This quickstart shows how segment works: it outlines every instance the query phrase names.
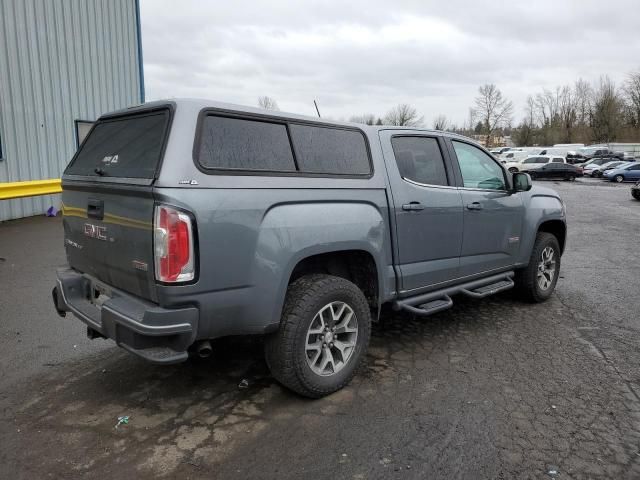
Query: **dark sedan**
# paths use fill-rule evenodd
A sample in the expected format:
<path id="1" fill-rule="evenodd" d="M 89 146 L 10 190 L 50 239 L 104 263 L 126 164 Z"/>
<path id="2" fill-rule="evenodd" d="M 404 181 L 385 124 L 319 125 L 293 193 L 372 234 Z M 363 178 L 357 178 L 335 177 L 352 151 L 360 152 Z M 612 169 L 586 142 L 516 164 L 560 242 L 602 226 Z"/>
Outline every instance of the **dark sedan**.
<path id="1" fill-rule="evenodd" d="M 548 163 L 540 167 L 527 170 L 524 169 L 520 170 L 529 174 L 532 179 L 550 178 L 557 179 L 562 179 L 572 181 L 577 177 L 582 176 L 582 169 L 571 164 L 559 163 Z"/>
<path id="2" fill-rule="evenodd" d="M 631 187 L 631 193 L 634 199 L 635 198 L 636 200 L 640 200 L 640 182 L 639 180 L 636 184 Z"/>

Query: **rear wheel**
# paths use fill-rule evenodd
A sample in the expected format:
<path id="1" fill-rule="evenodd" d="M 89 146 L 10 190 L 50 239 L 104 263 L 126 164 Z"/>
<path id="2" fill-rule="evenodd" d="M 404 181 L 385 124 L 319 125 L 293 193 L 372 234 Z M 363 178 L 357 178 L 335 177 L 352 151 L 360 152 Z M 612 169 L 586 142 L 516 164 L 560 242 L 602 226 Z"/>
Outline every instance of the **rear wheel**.
<path id="1" fill-rule="evenodd" d="M 614 181 L 618 183 L 622 183 L 624 180 L 624 176 L 620 174 L 619 174 L 614 177 Z"/>
<path id="2" fill-rule="evenodd" d="M 518 169 L 515 167 L 511 167 L 507 170 L 512 173 L 518 172 Z"/>
<path id="3" fill-rule="evenodd" d="M 529 175 L 532 180 L 537 178 L 537 175 L 533 172 L 529 172 Z"/>
<path id="4" fill-rule="evenodd" d="M 273 376 L 283 385 L 304 396 L 318 398 L 341 389 L 351 380 L 366 352 L 370 338 L 371 320 L 368 303 L 362 291 L 351 282 L 343 278 L 328 275 L 315 274 L 301 277 L 289 286 L 279 330 L 267 338 L 265 344 L 266 359 Z"/>
<path id="5" fill-rule="evenodd" d="M 539 232 L 536 237 L 532 253 L 527 267 L 516 271 L 515 282 L 517 291 L 523 299 L 532 302 L 542 302 L 547 300 L 554 291 L 560 271 L 560 247 L 557 239 L 553 234 L 545 232 Z"/>

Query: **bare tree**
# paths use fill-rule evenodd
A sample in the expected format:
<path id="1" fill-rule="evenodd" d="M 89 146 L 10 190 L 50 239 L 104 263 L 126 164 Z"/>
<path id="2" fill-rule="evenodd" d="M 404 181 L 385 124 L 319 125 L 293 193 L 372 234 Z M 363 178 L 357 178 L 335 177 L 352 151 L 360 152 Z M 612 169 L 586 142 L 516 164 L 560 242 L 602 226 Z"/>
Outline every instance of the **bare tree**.
<path id="1" fill-rule="evenodd" d="M 374 125 L 376 121 L 376 118 L 374 114 L 365 114 L 361 115 L 356 115 L 349 118 L 350 122 L 363 124 L 370 125 Z"/>
<path id="2" fill-rule="evenodd" d="M 413 127 L 418 126 L 422 126 L 424 121 L 424 116 L 418 116 L 417 110 L 413 107 L 407 104 L 399 104 L 387 113 L 384 118 L 384 124 L 399 126 L 409 126 Z"/>
<path id="3" fill-rule="evenodd" d="M 513 112 L 513 103 L 505 98 L 500 90 L 493 84 L 486 84 L 479 87 L 479 94 L 475 99 L 475 108 L 473 109 L 474 117 L 478 119 L 483 125 L 486 136 L 486 146 L 490 148 L 492 135 L 499 127 L 508 125 L 511 120 Z"/>
<path id="4" fill-rule="evenodd" d="M 574 139 L 574 131 L 577 121 L 577 107 L 576 98 L 570 86 L 564 86 L 559 91 L 558 99 L 559 121 L 561 125 L 561 142 L 571 143 Z"/>
<path id="5" fill-rule="evenodd" d="M 574 94 L 576 101 L 577 124 L 582 125 L 589 125 L 592 103 L 592 99 L 593 91 L 591 85 L 586 81 L 582 79 L 578 79 L 575 83 L 574 88 Z"/>
<path id="6" fill-rule="evenodd" d="M 438 114 L 433 121 L 433 129 L 436 130 L 443 130 L 441 131 L 447 130 L 448 126 L 449 126 L 449 122 L 445 114 Z"/>
<path id="7" fill-rule="evenodd" d="M 280 110 L 276 101 L 274 98 L 267 96 L 262 96 L 258 98 L 258 103 L 259 107 L 265 109 L 269 110 L 278 111 Z"/>
<path id="8" fill-rule="evenodd" d="M 600 78 L 599 84 L 596 88 L 594 93 L 592 119 L 593 138 L 597 142 L 608 142 L 616 140 L 622 125 L 622 120 L 623 102 L 614 83 L 606 76 Z"/>
<path id="9" fill-rule="evenodd" d="M 534 142 L 534 136 L 537 128 L 536 121 L 536 107 L 534 98 L 530 95 L 527 98 L 527 105 L 525 109 L 526 114 L 523 120 L 514 132 L 513 137 L 518 146 L 531 146 Z"/>
<path id="10" fill-rule="evenodd" d="M 624 85 L 623 90 L 629 114 L 629 122 L 633 127 L 638 128 L 640 127 L 640 71 L 628 73 L 628 77 Z"/>

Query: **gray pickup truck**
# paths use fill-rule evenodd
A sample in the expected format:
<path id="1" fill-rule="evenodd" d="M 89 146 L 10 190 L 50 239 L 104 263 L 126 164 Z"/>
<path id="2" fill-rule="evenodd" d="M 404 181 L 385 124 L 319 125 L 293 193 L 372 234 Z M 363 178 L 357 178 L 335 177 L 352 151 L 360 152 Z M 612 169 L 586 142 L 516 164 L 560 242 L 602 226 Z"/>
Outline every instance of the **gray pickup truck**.
<path id="1" fill-rule="evenodd" d="M 383 303 L 415 315 L 429 315 L 451 307 L 454 294 L 481 298 L 515 286 L 526 300 L 540 302 L 550 297 L 557 281 L 566 235 L 564 203 L 553 190 L 533 186 L 527 173 L 509 173 L 485 150 L 464 136 L 405 127 L 364 126 L 198 100 L 175 100 L 145 104 L 105 115 L 98 120 L 65 171 L 62 180 L 64 243 L 69 266 L 58 270 L 52 299 L 59 315 L 71 312 L 87 325 L 89 338 L 111 338 L 121 347 L 154 363 L 172 363 L 212 353 L 210 340 L 229 335 L 264 334 L 266 360 L 276 380 L 304 396 L 319 397 L 342 388 L 352 378 L 368 347 L 372 321 L 379 317 Z"/>

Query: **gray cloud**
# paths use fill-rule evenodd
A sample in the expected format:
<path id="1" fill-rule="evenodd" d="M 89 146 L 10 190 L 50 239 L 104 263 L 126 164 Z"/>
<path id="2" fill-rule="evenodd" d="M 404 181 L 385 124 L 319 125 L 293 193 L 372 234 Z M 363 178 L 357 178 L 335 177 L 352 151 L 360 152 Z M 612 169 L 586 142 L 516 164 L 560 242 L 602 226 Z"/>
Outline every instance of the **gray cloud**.
<path id="1" fill-rule="evenodd" d="M 318 99 L 323 114 L 337 119 L 367 112 L 382 115 L 392 106 L 403 101 L 415 105 L 428 122 L 441 112 L 461 124 L 480 84 L 494 82 L 516 103 L 516 119 L 520 118 L 527 94 L 575 81 L 579 76 L 593 82 L 605 73 L 620 83 L 628 71 L 640 68 L 640 6 L 637 0 L 587 1 L 484 2 L 432 1 L 378 2 L 356 0 L 348 2 L 320 1 L 309 2 L 261 1 L 228 3 L 192 1 L 142 0 L 142 26 L 147 98 L 192 96 L 256 106 L 258 95 L 274 96 L 283 110 L 314 115 L 313 98 Z"/>

